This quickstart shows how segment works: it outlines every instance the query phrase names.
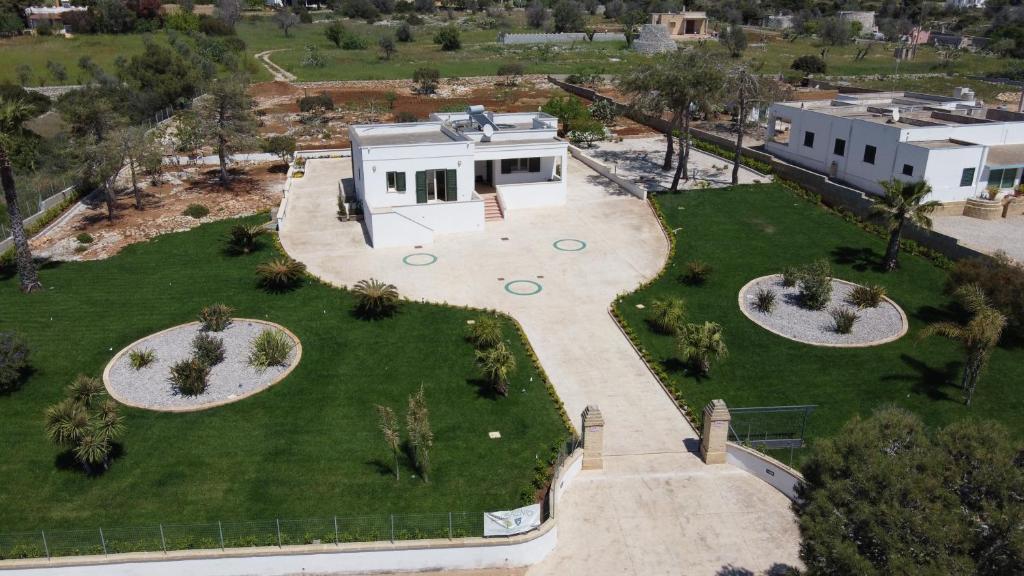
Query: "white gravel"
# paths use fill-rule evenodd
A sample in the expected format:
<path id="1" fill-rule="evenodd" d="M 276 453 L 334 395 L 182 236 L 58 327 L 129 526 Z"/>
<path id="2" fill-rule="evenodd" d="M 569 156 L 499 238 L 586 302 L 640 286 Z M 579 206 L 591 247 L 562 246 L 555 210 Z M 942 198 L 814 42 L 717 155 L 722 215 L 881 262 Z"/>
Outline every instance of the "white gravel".
<path id="1" fill-rule="evenodd" d="M 781 275 L 772 275 L 754 279 L 742 289 L 739 298 L 741 309 L 748 318 L 770 331 L 790 339 L 805 343 L 826 346 L 868 346 L 880 344 L 894 340 L 906 333 L 907 325 L 905 316 L 900 308 L 886 297 L 877 308 L 858 309 L 846 302 L 846 297 L 856 285 L 836 279 L 832 280 L 832 300 L 826 308 L 818 311 L 808 310 L 799 305 L 799 291 L 797 287 L 783 287 Z M 852 308 L 860 316 L 850 334 L 840 334 L 835 331 L 829 310 L 834 307 Z M 760 313 L 755 307 L 757 289 L 762 288 L 774 289 L 777 295 L 775 309 L 769 314 Z"/>
<path id="2" fill-rule="evenodd" d="M 192 340 L 201 329 L 198 322 L 181 325 L 145 338 L 122 350 L 108 365 L 104 380 L 112 397 L 127 405 L 161 411 L 187 411 L 229 403 L 263 390 L 282 378 L 291 368 L 299 354 L 297 341 L 289 357 L 287 366 L 270 368 L 261 372 L 248 365 L 250 341 L 266 328 L 281 330 L 276 324 L 236 318 L 226 330 L 210 334 L 223 339 L 226 352 L 224 361 L 211 368 L 208 388 L 205 393 L 194 397 L 182 396 L 175 391 L 170 381 L 170 366 L 192 356 Z M 129 362 L 129 351 L 152 348 L 156 354 L 156 361 L 136 371 Z"/>

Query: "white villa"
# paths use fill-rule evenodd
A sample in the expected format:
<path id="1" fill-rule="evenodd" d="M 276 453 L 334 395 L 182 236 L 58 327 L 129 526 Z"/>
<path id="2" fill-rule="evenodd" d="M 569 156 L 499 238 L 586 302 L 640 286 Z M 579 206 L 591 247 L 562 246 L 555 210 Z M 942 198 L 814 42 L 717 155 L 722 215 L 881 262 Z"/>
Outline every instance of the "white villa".
<path id="1" fill-rule="evenodd" d="M 425 122 L 350 126 L 354 201 L 361 205 L 368 235 L 374 247 L 408 246 L 432 243 L 435 234 L 483 231 L 486 221 L 504 219 L 521 209 L 562 205 L 566 200 L 567 143 L 557 137 L 558 118 L 539 112 L 513 113 L 492 113 L 479 106 L 473 106 L 460 113 L 435 113 Z"/>
<path id="2" fill-rule="evenodd" d="M 894 179 L 907 181 L 926 180 L 933 189 L 932 199 L 944 202 L 957 202 L 982 195 L 990 185 L 1006 193 L 1021 183 L 1024 164 L 1024 113 L 986 107 L 975 100 L 973 92 L 960 87 L 952 97 L 903 92 L 840 94 L 833 100 L 776 103 L 769 108 L 766 151 L 796 165 L 826 174 L 831 178 L 868 192 L 881 193 L 880 182 Z"/>

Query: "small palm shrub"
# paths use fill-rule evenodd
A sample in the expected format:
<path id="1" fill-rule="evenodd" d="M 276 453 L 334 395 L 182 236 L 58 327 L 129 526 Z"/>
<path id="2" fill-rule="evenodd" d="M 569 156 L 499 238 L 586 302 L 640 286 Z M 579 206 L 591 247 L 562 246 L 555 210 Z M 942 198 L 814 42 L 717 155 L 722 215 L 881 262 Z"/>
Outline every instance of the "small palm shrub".
<path id="1" fill-rule="evenodd" d="M 262 371 L 274 366 L 285 366 L 294 345 L 290 338 L 281 331 L 267 328 L 261 331 L 250 343 L 250 352 L 248 360 L 249 365 L 258 370 Z"/>
<path id="2" fill-rule="evenodd" d="M 94 472 L 97 465 L 107 469 L 113 449 L 113 443 L 125 432 L 124 418 L 120 415 L 118 404 L 106 396 L 103 384 L 97 379 L 80 375 L 67 389 L 67 397 L 60 402 L 47 408 L 45 415 L 45 429 L 47 437 L 57 446 L 70 452 L 88 474 Z"/>
<path id="3" fill-rule="evenodd" d="M 0 332 L 0 392 L 12 390 L 16 388 L 24 372 L 29 366 L 28 362 L 30 351 L 28 346 L 22 338 L 13 332 Z"/>
<path id="4" fill-rule="evenodd" d="M 494 347 L 476 351 L 477 364 L 483 374 L 491 384 L 495 393 L 504 396 L 508 396 L 508 383 L 517 366 L 517 362 L 514 354 L 504 342 L 498 342 Z"/>
<path id="5" fill-rule="evenodd" d="M 798 281 L 801 299 L 804 306 L 811 310 L 823 310 L 831 300 L 832 287 L 831 278 L 831 269 L 827 260 L 821 259 L 801 269 Z"/>
<path id="6" fill-rule="evenodd" d="M 501 322 L 497 317 L 488 315 L 476 318 L 473 324 L 469 326 L 468 333 L 468 338 L 473 345 L 479 349 L 487 349 L 495 346 L 502 341 L 503 335 Z"/>
<path id="7" fill-rule="evenodd" d="M 192 342 L 193 357 L 210 367 L 215 366 L 223 361 L 225 357 L 225 346 L 222 339 L 205 332 L 200 332 L 195 337 Z"/>
<path id="8" fill-rule="evenodd" d="M 137 371 L 155 362 L 156 358 L 156 352 L 152 349 L 134 349 L 129 352 L 129 362 L 132 368 Z"/>
<path id="9" fill-rule="evenodd" d="M 227 249 L 228 253 L 238 255 L 248 254 L 257 250 L 261 247 L 259 239 L 267 233 L 266 228 L 261 225 L 235 225 L 230 230 L 227 239 Z"/>
<path id="10" fill-rule="evenodd" d="M 223 304 L 213 304 L 202 309 L 199 315 L 199 320 L 204 331 L 211 332 L 220 332 L 226 329 L 232 322 L 232 314 L 235 309 Z"/>
<path id="11" fill-rule="evenodd" d="M 200 219 L 208 215 L 210 212 L 209 208 L 201 204 L 189 204 L 183 212 L 183 215 L 196 219 Z"/>
<path id="12" fill-rule="evenodd" d="M 707 280 L 713 269 L 710 265 L 705 262 L 697 260 L 698 261 L 691 261 L 686 264 L 686 270 L 682 277 L 684 283 L 695 286 L 704 284 Z"/>
<path id="13" fill-rule="evenodd" d="M 712 360 L 725 358 L 728 354 L 728 350 L 724 342 L 721 325 L 713 322 L 705 322 L 701 324 L 687 324 L 680 336 L 678 342 L 678 348 L 684 361 L 688 363 L 699 375 L 705 376 L 709 374 Z"/>
<path id="14" fill-rule="evenodd" d="M 209 383 L 210 366 L 197 358 L 190 358 L 171 365 L 170 374 L 170 381 L 175 391 L 184 396 L 199 396 L 207 390 Z"/>
<path id="15" fill-rule="evenodd" d="M 357 298 L 356 311 L 361 317 L 373 319 L 389 316 L 395 312 L 399 303 L 399 293 L 394 285 L 371 278 L 357 282 L 353 290 Z"/>
<path id="16" fill-rule="evenodd" d="M 686 311 L 685 302 L 680 298 L 669 298 L 667 299 L 657 299 L 653 301 L 650 308 L 651 312 L 648 320 L 653 328 L 659 333 L 669 335 L 676 335 L 683 325 L 686 317 Z"/>
<path id="17" fill-rule="evenodd" d="M 782 270 L 782 283 L 784 287 L 792 287 L 796 285 L 800 277 L 800 268 L 789 266 Z"/>
<path id="18" fill-rule="evenodd" d="M 757 311 L 761 313 L 770 315 L 774 311 L 777 300 L 777 295 L 776 291 L 770 288 L 760 287 L 755 291 L 755 297 L 754 306 Z"/>
<path id="19" fill-rule="evenodd" d="M 860 318 L 852 309 L 842 307 L 832 307 L 829 312 L 833 322 L 833 328 L 836 333 L 843 334 L 850 334 L 855 324 Z"/>
<path id="20" fill-rule="evenodd" d="M 290 258 L 284 257 L 260 264 L 257 268 L 257 274 L 259 285 L 270 292 L 282 292 L 294 289 L 302 279 L 306 271 L 305 265 Z"/>
<path id="21" fill-rule="evenodd" d="M 94 237 L 88 233 L 83 232 L 76 235 L 76 241 L 81 244 L 85 245 L 86 244 L 90 244 L 94 242 Z"/>
<path id="22" fill-rule="evenodd" d="M 868 308 L 874 308 L 878 306 L 886 294 L 886 291 L 884 287 L 877 285 L 862 286 L 858 285 L 848 294 L 847 299 L 848 303 L 861 309 Z"/>

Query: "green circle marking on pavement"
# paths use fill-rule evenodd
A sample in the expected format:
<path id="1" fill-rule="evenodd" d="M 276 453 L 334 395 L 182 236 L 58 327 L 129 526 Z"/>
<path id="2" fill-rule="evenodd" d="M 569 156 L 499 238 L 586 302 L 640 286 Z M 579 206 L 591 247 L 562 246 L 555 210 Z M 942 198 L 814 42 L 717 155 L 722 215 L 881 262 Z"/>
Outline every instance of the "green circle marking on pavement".
<path id="1" fill-rule="evenodd" d="M 576 239 L 567 238 L 558 240 L 553 243 L 553 247 L 557 250 L 571 252 L 580 251 L 586 248 L 587 244 L 584 241 Z M 562 246 L 566 243 L 569 247 Z"/>
<path id="2" fill-rule="evenodd" d="M 504 284 L 504 289 L 511 294 L 523 296 L 531 296 L 539 293 L 543 289 L 542 285 L 534 281 L 528 280 L 514 280 Z M 522 288 L 515 288 L 520 285 L 527 285 Z"/>
<path id="3" fill-rule="evenodd" d="M 439 259 L 435 255 L 428 253 L 413 253 L 402 258 L 403 263 L 410 266 L 427 266 L 435 263 Z"/>

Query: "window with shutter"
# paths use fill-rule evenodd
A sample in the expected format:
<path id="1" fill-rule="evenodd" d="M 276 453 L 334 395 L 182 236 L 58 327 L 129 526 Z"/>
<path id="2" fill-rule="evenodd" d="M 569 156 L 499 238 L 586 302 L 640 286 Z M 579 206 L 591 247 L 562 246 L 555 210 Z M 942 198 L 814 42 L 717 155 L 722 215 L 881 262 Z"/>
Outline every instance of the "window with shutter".
<path id="1" fill-rule="evenodd" d="M 400 192 L 406 192 L 406 172 L 398 172 L 396 182 L 396 190 Z"/>
<path id="2" fill-rule="evenodd" d="M 453 169 L 448 170 L 446 170 L 445 179 L 445 201 L 457 201 L 457 171 Z"/>
<path id="3" fill-rule="evenodd" d="M 425 171 L 418 171 L 416 174 L 416 199 L 417 203 L 427 203 L 427 175 Z"/>

